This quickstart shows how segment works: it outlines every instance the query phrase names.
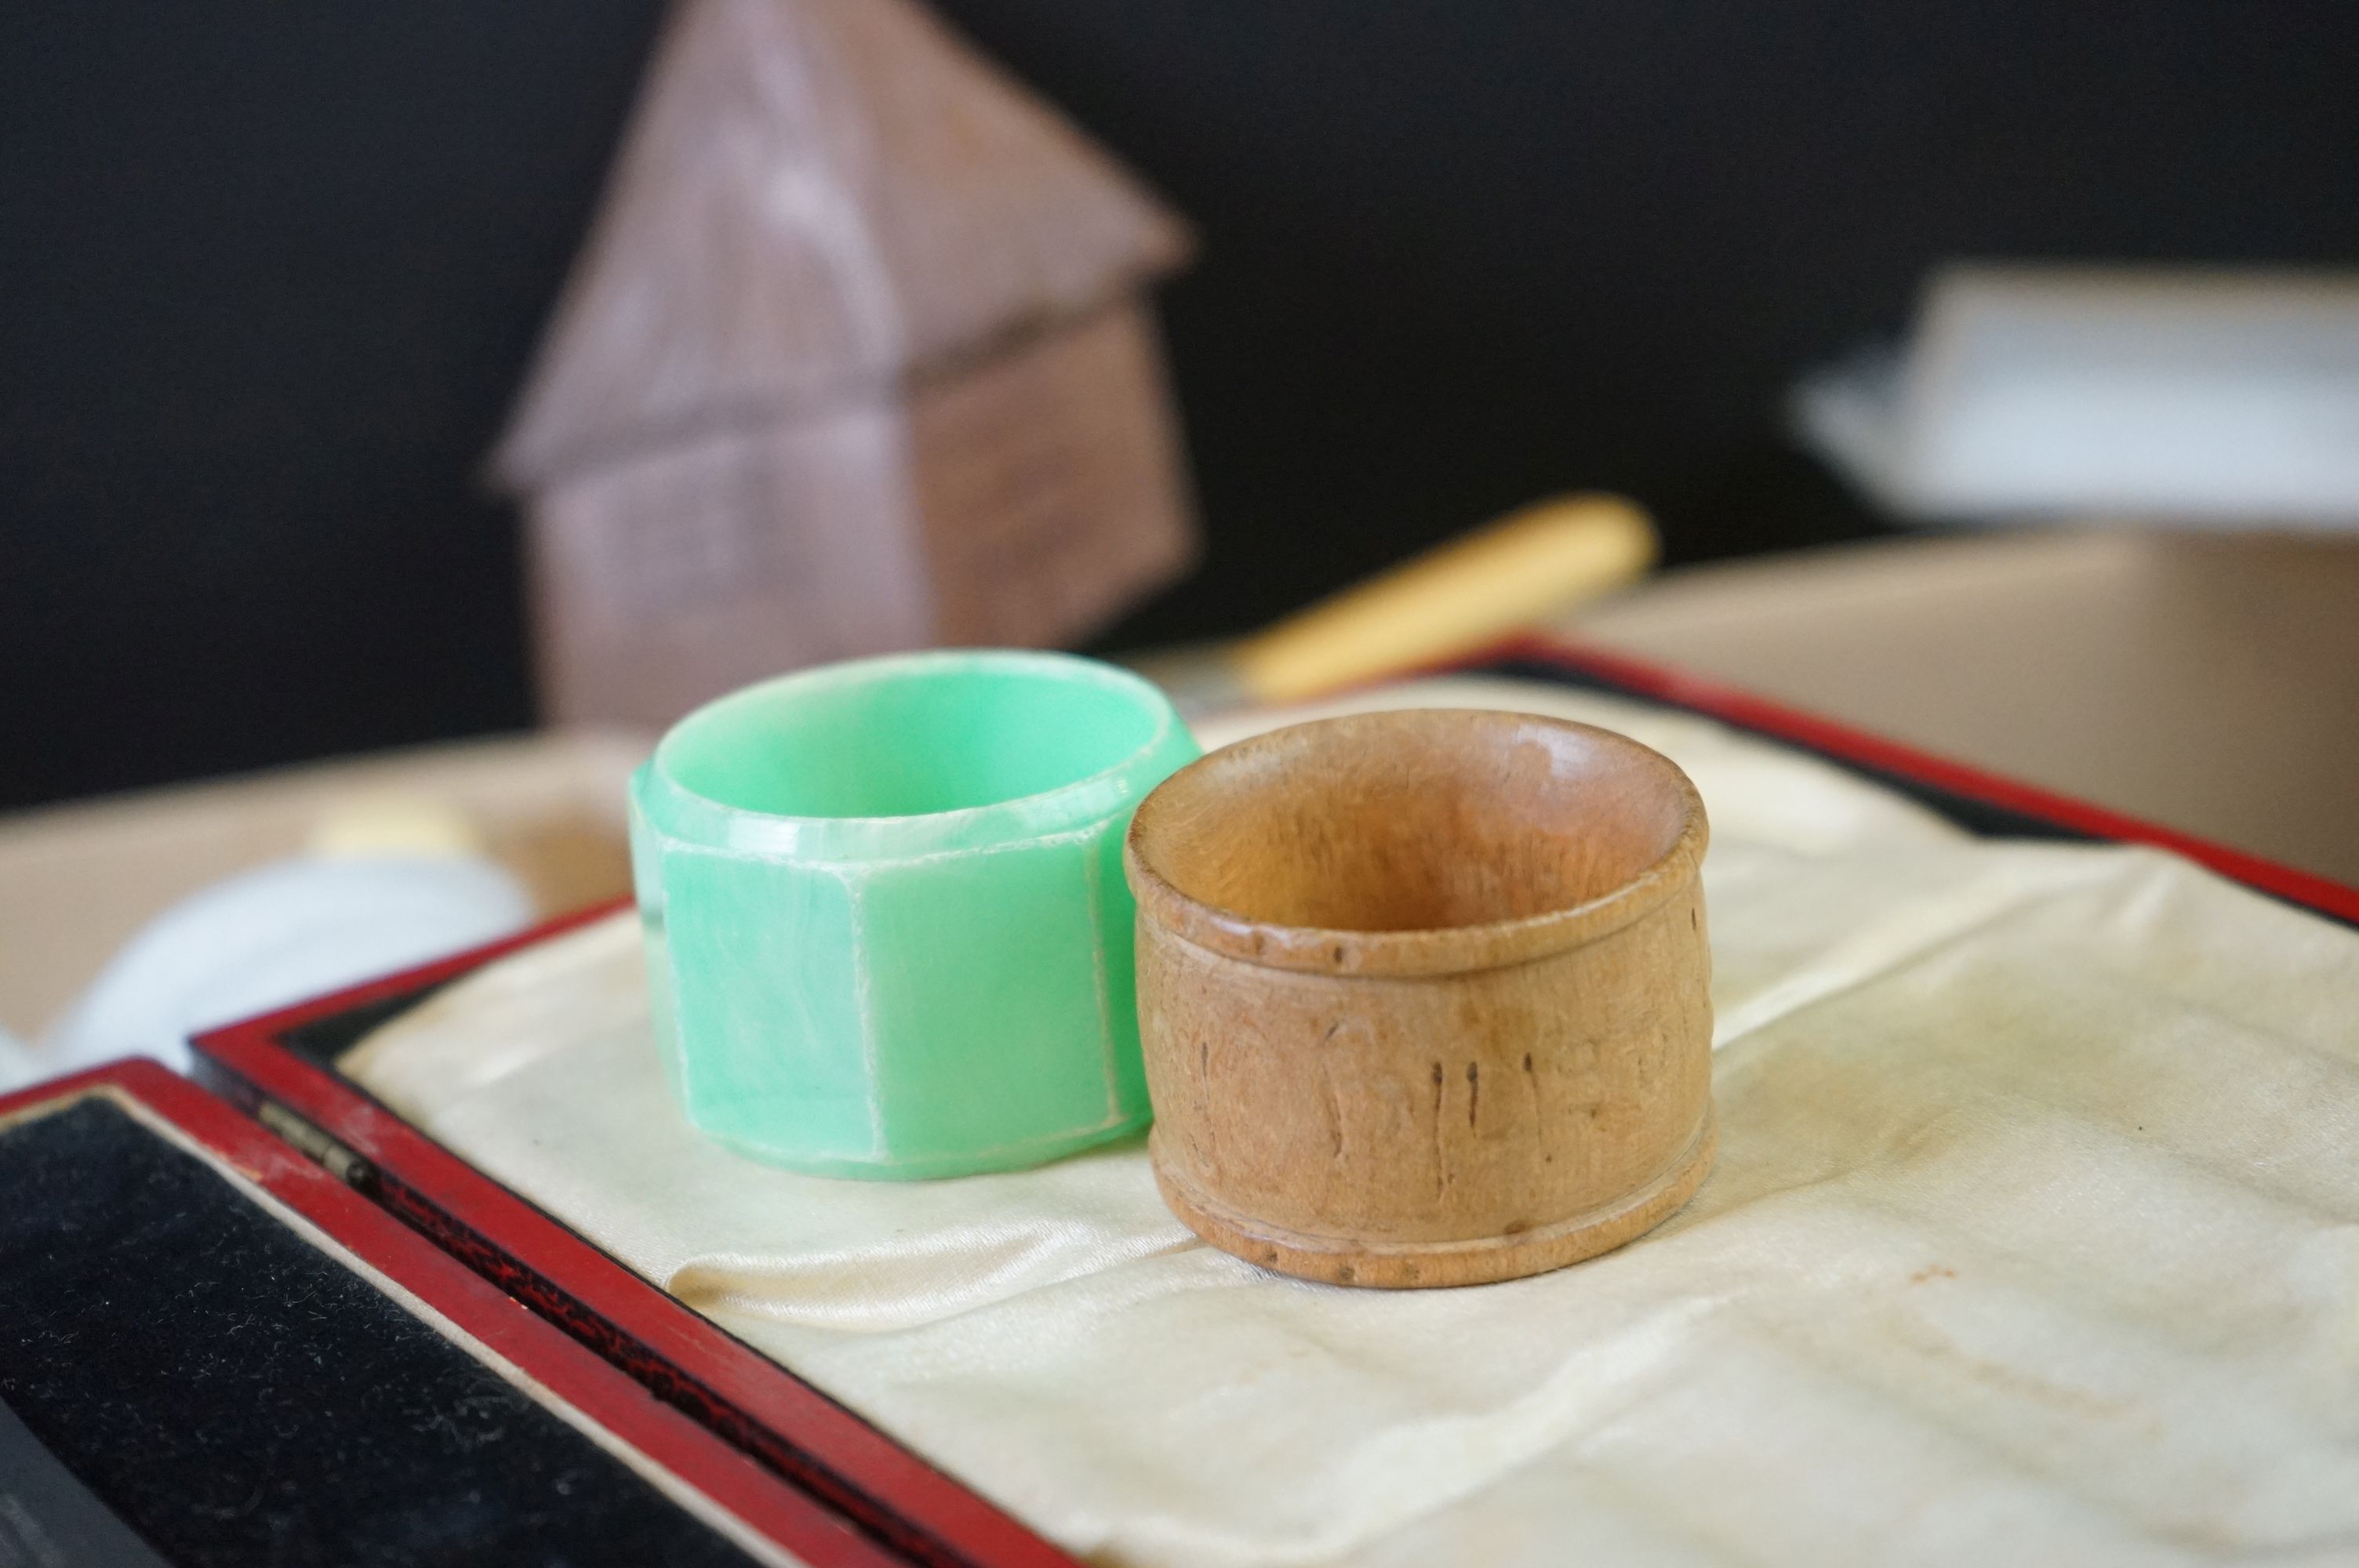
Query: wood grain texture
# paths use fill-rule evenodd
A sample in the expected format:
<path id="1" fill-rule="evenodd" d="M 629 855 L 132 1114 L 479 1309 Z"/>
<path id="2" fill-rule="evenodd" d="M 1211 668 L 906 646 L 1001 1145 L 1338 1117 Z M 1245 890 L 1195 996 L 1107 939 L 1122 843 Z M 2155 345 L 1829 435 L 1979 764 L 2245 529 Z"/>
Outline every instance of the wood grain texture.
<path id="1" fill-rule="evenodd" d="M 1177 432 L 1147 307 L 1127 299 L 1024 340 L 954 372 L 808 418 L 715 430 L 571 474 L 537 492 L 527 504 L 529 575 L 542 701 L 553 719 L 666 725 L 699 703 L 769 675 L 830 660 L 932 645 L 1060 646 L 1077 643 L 1195 559 L 1195 536 Z"/>
<path id="2" fill-rule="evenodd" d="M 1191 568 L 1198 553 L 1185 465 L 1151 308 L 1141 299 L 1123 299 L 916 389 L 908 402 L 914 493 L 932 600 L 931 641 L 951 646 L 1071 646 L 1094 633 L 1129 605 Z"/>
<path id="3" fill-rule="evenodd" d="M 1398 1287 L 1469 1284 L 1535 1273 L 1598 1254 L 1640 1235 L 1686 1202 L 1711 1166 L 1709 951 L 1699 870 L 1709 830 L 1694 787 L 1669 761 L 1620 735 L 1566 721 L 1522 714 L 1433 709 L 1354 715 L 1272 732 L 1216 752 L 1172 776 L 1140 806 L 1125 845 L 1125 869 L 1138 902 L 1137 980 L 1158 1181 L 1171 1208 L 1206 1240 L 1269 1268 L 1328 1282 Z"/>

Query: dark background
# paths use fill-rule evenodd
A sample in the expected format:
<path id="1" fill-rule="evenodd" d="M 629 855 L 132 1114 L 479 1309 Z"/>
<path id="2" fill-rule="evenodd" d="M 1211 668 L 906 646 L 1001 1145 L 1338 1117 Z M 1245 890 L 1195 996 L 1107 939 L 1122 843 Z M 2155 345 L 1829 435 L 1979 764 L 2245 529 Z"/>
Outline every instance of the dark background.
<path id="1" fill-rule="evenodd" d="M 1799 370 L 1900 325 L 1927 267 L 1953 255 L 2331 263 L 2359 261 L 2359 5 L 2228 4 L 1540 4 L 1164 0 L 946 0 L 948 13 L 1158 183 L 1201 226 L 1204 261 L 1167 297 L 1166 322 L 1211 544 L 1203 573 L 1118 627 L 1108 646 L 1240 630 L 1521 500 L 1572 485 L 1622 488 L 1656 510 L 1676 562 L 1849 536 L 1875 525 L 1780 437 L 1779 395 Z M 482 488 L 481 465 L 592 203 L 658 19 L 654 0 L 406 0 L 400 5 L 89 4 L 0 9 L 0 806 L 527 722 L 530 715 L 512 516 Z"/>

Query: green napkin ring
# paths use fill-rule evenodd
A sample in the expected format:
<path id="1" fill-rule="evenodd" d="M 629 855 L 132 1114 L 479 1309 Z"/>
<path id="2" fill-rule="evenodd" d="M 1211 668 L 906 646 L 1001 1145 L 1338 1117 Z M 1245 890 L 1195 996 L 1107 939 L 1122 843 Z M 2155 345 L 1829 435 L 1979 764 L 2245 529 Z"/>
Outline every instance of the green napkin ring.
<path id="1" fill-rule="evenodd" d="M 1122 838 L 1137 802 L 1199 750 L 1164 695 L 1127 671 L 1066 654 L 947 651 L 855 661 L 771 680 L 708 704 L 674 726 L 631 784 L 635 880 L 647 937 L 656 1023 L 682 1106 L 696 1127 L 744 1153 L 811 1173 L 887 1178 L 937 1176 L 1031 1165 L 1142 1127 L 1149 1119 L 1133 995 L 1134 904 L 1121 868 Z"/>

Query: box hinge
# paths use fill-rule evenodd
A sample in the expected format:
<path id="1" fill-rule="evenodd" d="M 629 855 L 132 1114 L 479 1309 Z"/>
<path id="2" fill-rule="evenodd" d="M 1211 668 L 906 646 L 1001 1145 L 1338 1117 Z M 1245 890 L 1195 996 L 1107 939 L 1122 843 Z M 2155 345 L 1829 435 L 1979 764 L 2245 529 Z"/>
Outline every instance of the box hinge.
<path id="1" fill-rule="evenodd" d="M 374 1173 L 369 1162 L 283 1105 L 266 1098 L 258 1106 L 257 1116 L 263 1125 L 350 1186 L 362 1187 L 371 1182 Z"/>

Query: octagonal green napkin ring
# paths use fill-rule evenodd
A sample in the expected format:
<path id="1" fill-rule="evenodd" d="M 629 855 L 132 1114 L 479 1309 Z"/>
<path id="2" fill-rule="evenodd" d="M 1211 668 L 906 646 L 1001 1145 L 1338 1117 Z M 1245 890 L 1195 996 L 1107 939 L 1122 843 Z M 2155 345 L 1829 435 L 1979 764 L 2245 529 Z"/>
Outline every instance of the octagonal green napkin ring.
<path id="1" fill-rule="evenodd" d="M 680 1102 L 698 1129 L 746 1154 L 811 1173 L 887 1178 L 938 1176 L 1031 1165 L 1144 1126 L 1150 1114 L 1139 1054 L 1133 976 L 1134 905 L 1121 869 L 1121 842 L 1134 808 L 1152 787 L 1199 751 L 1161 692 L 1126 671 L 1067 654 L 944 651 L 855 661 L 782 677 L 722 697 L 678 723 L 632 780 L 634 875 L 646 935 L 656 1025 Z"/>

